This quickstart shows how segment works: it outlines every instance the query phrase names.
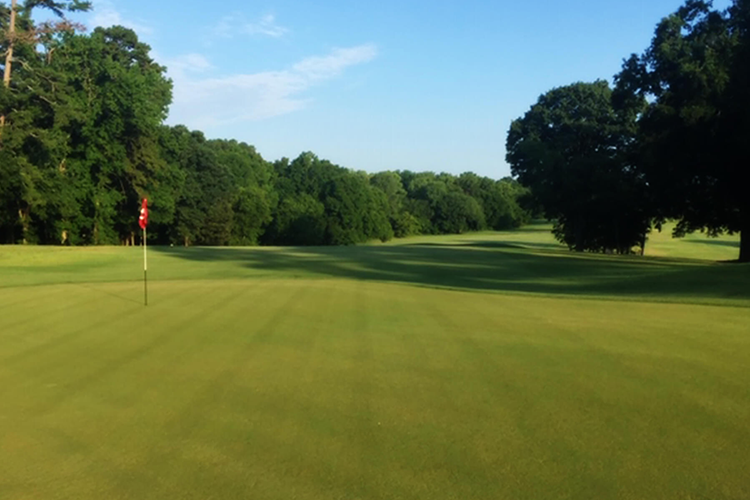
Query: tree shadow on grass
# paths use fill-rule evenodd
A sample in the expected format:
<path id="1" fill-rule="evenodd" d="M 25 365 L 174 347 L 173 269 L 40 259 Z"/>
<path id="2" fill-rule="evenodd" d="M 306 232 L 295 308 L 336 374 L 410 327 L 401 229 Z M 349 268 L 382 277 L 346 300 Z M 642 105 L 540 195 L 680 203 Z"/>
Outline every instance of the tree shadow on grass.
<path id="1" fill-rule="evenodd" d="M 464 241 L 457 244 L 419 244 L 343 247 L 230 248 L 161 248 L 157 251 L 193 261 L 218 261 L 233 262 L 238 265 L 238 278 L 243 276 L 241 269 L 275 271 L 281 276 L 317 276 L 401 283 L 421 286 L 467 290 L 517 292 L 611 298 L 699 302 L 717 302 L 728 299 L 741 300 L 750 299 L 750 265 L 726 266 L 698 261 L 620 256 L 577 254 L 568 251 L 524 248 L 523 243 L 496 241 Z"/>
<path id="2" fill-rule="evenodd" d="M 529 249 L 546 249 L 562 251 L 566 251 L 565 247 L 557 243 L 535 242 L 517 242 L 491 241 L 482 240 L 480 241 L 471 241 L 458 243 L 457 246 L 480 248 L 486 248 L 490 249 L 495 248 L 506 248 Z"/>
<path id="3" fill-rule="evenodd" d="M 695 240 L 686 240 L 690 243 L 701 244 L 715 246 L 729 247 L 739 249 L 740 247 L 740 242 L 738 241 L 725 240 L 715 239 L 710 239 L 705 239 Z"/>

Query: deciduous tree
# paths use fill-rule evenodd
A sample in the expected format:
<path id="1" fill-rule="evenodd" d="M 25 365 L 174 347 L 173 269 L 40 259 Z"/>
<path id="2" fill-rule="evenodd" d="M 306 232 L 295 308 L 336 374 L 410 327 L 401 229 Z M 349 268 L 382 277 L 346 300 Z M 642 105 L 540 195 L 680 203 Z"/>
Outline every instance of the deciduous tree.
<path id="1" fill-rule="evenodd" d="M 634 55 L 625 61 L 622 72 L 617 76 L 617 92 L 622 100 L 646 97 L 650 103 L 640 120 L 639 146 L 636 164 L 657 196 L 658 206 L 663 216 L 677 219 L 676 235 L 705 229 L 710 234 L 741 232 L 740 261 L 750 261 L 750 103 L 750 1 L 736 0 L 727 12 L 716 11 L 708 1 L 688 0 L 683 6 L 658 24 L 650 47 L 640 56 Z"/>
<path id="2" fill-rule="evenodd" d="M 636 245 L 643 245 L 651 216 L 646 195 L 646 185 L 628 161 L 628 146 L 633 140 L 635 117 L 633 112 L 617 112 L 613 106 L 611 89 L 605 80 L 592 83 L 578 83 L 554 89 L 541 96 L 526 114 L 512 123 L 507 139 L 507 161 L 522 184 L 531 188 L 531 193 L 542 206 L 547 217 L 555 221 L 554 233 L 558 239 L 577 251 L 613 251 L 627 253 Z"/>

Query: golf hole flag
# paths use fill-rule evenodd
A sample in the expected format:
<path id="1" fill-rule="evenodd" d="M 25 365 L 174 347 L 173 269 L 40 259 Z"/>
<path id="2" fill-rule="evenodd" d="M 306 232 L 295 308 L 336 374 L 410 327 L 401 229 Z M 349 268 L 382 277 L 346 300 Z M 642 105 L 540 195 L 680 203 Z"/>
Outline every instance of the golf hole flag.
<path id="1" fill-rule="evenodd" d="M 144 305 L 148 306 L 147 280 L 147 235 L 146 230 L 148 223 L 148 214 L 147 199 L 143 198 L 139 218 L 139 225 L 143 232 L 144 265 Z"/>
<path id="2" fill-rule="evenodd" d="M 148 215 L 147 200 L 145 197 L 142 202 L 139 219 L 139 225 L 141 229 L 145 231 L 148 223 Z"/>

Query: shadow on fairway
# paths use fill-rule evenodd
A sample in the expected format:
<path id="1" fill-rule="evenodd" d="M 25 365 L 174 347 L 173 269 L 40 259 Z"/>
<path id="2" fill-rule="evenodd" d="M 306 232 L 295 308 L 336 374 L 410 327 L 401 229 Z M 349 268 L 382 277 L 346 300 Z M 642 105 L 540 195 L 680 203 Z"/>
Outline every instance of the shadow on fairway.
<path id="1" fill-rule="evenodd" d="M 687 240 L 689 243 L 705 245 L 718 246 L 735 248 L 740 249 L 740 241 L 734 241 L 714 239 L 702 239 L 700 240 Z"/>
<path id="2" fill-rule="evenodd" d="M 495 248 L 542 249 L 562 250 L 564 248 L 559 244 L 554 243 L 532 242 L 514 242 L 492 241 L 477 241 L 473 242 L 459 243 L 456 245 L 461 246 L 479 248 Z"/>
<path id="3" fill-rule="evenodd" d="M 241 269 L 275 271 L 282 277 L 316 276 L 404 283 L 420 286 L 489 291 L 530 292 L 534 293 L 693 301 L 750 298 L 750 265 L 729 266 L 696 261 L 628 256 L 613 256 L 571 253 L 565 250 L 532 247 L 556 246 L 497 241 L 473 241 L 468 239 L 446 244 L 431 243 L 373 246 L 335 247 L 244 248 L 159 248 L 155 251 L 194 261 L 232 261 L 238 265 L 238 277 L 242 277 Z"/>

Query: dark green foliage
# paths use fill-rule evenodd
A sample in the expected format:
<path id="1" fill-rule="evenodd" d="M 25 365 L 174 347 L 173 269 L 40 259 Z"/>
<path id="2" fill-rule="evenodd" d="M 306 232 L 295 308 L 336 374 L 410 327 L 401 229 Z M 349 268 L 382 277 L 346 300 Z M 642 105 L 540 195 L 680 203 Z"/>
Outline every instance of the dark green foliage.
<path id="1" fill-rule="evenodd" d="M 20 189 L 9 203 L 10 215 L 2 218 L 4 223 L 20 228 L 20 239 L 16 230 L 2 232 L 9 235 L 7 242 L 19 240 L 43 243 L 116 243 L 131 238 L 137 230 L 137 222 L 132 216 L 132 208 L 162 174 L 163 161 L 155 137 L 171 100 L 171 84 L 163 75 L 164 69 L 148 57 L 149 47 L 139 42 L 133 31 L 120 27 L 96 30 L 89 37 L 65 31 L 43 39 L 37 44 L 20 37 L 15 46 L 15 56 L 24 63 L 16 65 L 11 86 L 2 94 L 7 122 L 2 131 L 2 147 L 9 167 L 21 177 Z M 36 2 L 53 10 L 64 4 L 58 2 Z M 19 214 L 16 223 L 10 221 L 13 213 Z"/>
<path id="2" fill-rule="evenodd" d="M 175 151 L 178 166 L 185 174 L 185 183 L 176 204 L 175 229 L 174 240 L 185 245 L 195 244 L 214 245 L 228 245 L 232 236 L 233 213 L 232 208 L 235 196 L 235 187 L 230 169 L 220 163 L 214 142 L 206 141 L 202 133 L 188 131 L 183 127 L 177 127 L 171 132 L 178 135 L 181 149 Z"/>
<path id="3" fill-rule="evenodd" d="M 402 220 L 417 232 L 429 234 L 446 234 L 487 229 L 503 230 L 518 227 L 529 220 L 526 212 L 519 207 L 518 200 L 525 190 L 509 178 L 497 181 L 470 173 L 466 173 L 458 177 L 443 173 L 438 175 L 430 172 L 420 173 L 405 171 L 400 173 L 407 196 L 403 204 L 403 213 Z"/>
<path id="4" fill-rule="evenodd" d="M 230 244 L 235 245 L 256 245 L 263 231 L 264 225 L 270 222 L 272 210 L 271 193 L 258 186 L 241 187 L 237 192 L 232 209 L 234 216 Z"/>
<path id="5" fill-rule="evenodd" d="M 14 66 L 12 86 L 0 89 L 0 111 L 6 118 L 0 145 L 0 243 L 83 244 L 137 244 L 143 238 L 136 222 L 141 198 L 149 199 L 150 217 L 149 238 L 153 243 L 188 245 L 347 245 L 424 233 L 450 233 L 516 227 L 528 218 L 517 202 L 523 191 L 511 180 L 496 181 L 467 174 L 459 178 L 447 174 L 386 172 L 370 175 L 341 167 L 307 152 L 292 161 L 266 162 L 251 146 L 231 140 L 207 140 L 201 132 L 163 125 L 171 99 L 172 85 L 161 66 L 149 57 L 150 49 L 125 27 L 100 28 L 85 36 L 62 24 L 36 29 L 30 13 L 38 6 L 58 14 L 88 8 L 88 3 L 75 0 L 29 0 L 19 12 L 17 30 L 37 35 L 16 40 L 13 51 L 21 63 Z"/>
<path id="6" fill-rule="evenodd" d="M 628 153 L 634 132 L 635 116 L 630 107 L 624 107 L 625 111 L 617 112 L 613 106 L 612 93 L 606 81 L 592 83 L 579 83 L 554 89 L 539 98 L 538 102 L 521 118 L 512 122 L 507 141 L 507 159 L 514 173 L 524 185 L 529 186 L 536 201 L 542 206 L 547 218 L 556 220 L 554 233 L 558 239 L 577 251 L 588 251 L 629 253 L 634 246 L 643 246 L 651 217 L 646 185 L 630 165 Z"/>
<path id="7" fill-rule="evenodd" d="M 498 230 L 502 230 L 519 227 L 529 221 L 527 212 L 520 207 L 518 200 L 529 191 L 513 179 L 507 178 L 497 181 L 488 178 L 480 177 L 472 173 L 465 173 L 457 178 L 457 183 L 465 193 L 478 201 L 483 211 L 487 228 Z"/>
<path id="8" fill-rule="evenodd" d="M 710 234 L 741 232 L 740 260 L 750 261 L 750 141 L 750 1 L 736 0 L 727 12 L 713 10 L 710 2 L 688 0 L 685 5 L 659 23 L 650 47 L 642 56 L 630 56 L 617 78 L 617 91 L 622 101 L 648 97 L 650 104 L 640 120 L 636 166 L 659 196 L 658 208 L 661 216 L 677 219 L 676 235 L 703 229 Z"/>
<path id="9" fill-rule="evenodd" d="M 117 243 L 138 232 L 137 221 L 132 216 L 132 207 L 137 206 L 141 197 L 148 196 L 154 180 L 162 176 L 166 166 L 155 139 L 171 101 L 171 83 L 163 75 L 165 68 L 155 63 L 148 55 L 149 47 L 138 41 L 134 32 L 122 27 L 95 30 L 91 36 L 76 36 L 67 41 L 53 57 L 53 64 L 59 66 L 60 73 L 66 75 L 76 107 L 76 115 L 61 127 L 68 137 L 71 151 L 68 160 L 72 168 L 89 173 L 88 185 L 93 191 L 92 196 L 96 201 L 90 212 L 92 243 Z M 158 204 L 154 211 L 158 222 Z"/>
<path id="10" fill-rule="evenodd" d="M 436 201 L 434 207 L 435 219 L 435 225 L 440 233 L 445 234 L 459 234 L 468 231 L 484 229 L 485 225 L 484 215 L 478 202 L 474 199 L 467 195 L 457 191 L 450 191 L 440 195 Z"/>
<path id="11" fill-rule="evenodd" d="M 421 232 L 414 216 L 407 211 L 406 207 L 407 197 L 407 193 L 403 186 L 400 175 L 396 172 L 387 171 L 374 174 L 370 179 L 371 184 L 381 192 L 385 198 L 386 207 L 385 212 L 393 232 L 396 237 L 403 237 Z"/>
<path id="12" fill-rule="evenodd" d="M 715 236 L 723 232 L 741 233 L 740 261 L 750 261 L 750 88 L 750 0 L 734 0 L 727 11 L 716 11 L 710 1 L 687 0 L 686 4 L 658 24 L 650 47 L 641 56 L 632 55 L 615 78 L 616 87 L 613 93 L 605 82 L 572 85 L 547 92 L 523 118 L 513 122 L 507 141 L 507 158 L 517 178 L 532 191 L 520 197 L 520 204 L 533 213 L 542 210 L 547 217 L 556 220 L 555 235 L 574 249 L 627 252 L 635 245 L 643 246 L 650 225 L 660 226 L 666 219 L 676 219 L 675 237 L 699 230 Z"/>
<path id="13" fill-rule="evenodd" d="M 72 0 L 55 1 L 53 0 L 27 0 L 24 4 L 24 8 L 30 11 L 35 8 L 41 7 L 49 10 L 61 18 L 66 11 L 74 12 L 87 11 L 91 8 L 92 3 L 90 1 Z"/>
<path id="14" fill-rule="evenodd" d="M 0 243 L 7 243 L 16 241 L 21 237 L 20 228 L 18 226 L 19 218 L 17 212 L 20 202 L 20 195 L 22 188 L 22 180 L 19 168 L 14 157 L 5 150 L 0 150 Z"/>
<path id="15" fill-rule="evenodd" d="M 276 187 L 279 201 L 267 231 L 263 238 L 263 243 L 281 245 L 350 245 L 374 239 L 387 240 L 393 237 L 393 230 L 389 221 L 389 201 L 385 193 L 372 186 L 367 174 L 354 172 L 317 158 L 313 153 L 306 152 L 291 162 L 283 160 L 275 163 Z"/>

